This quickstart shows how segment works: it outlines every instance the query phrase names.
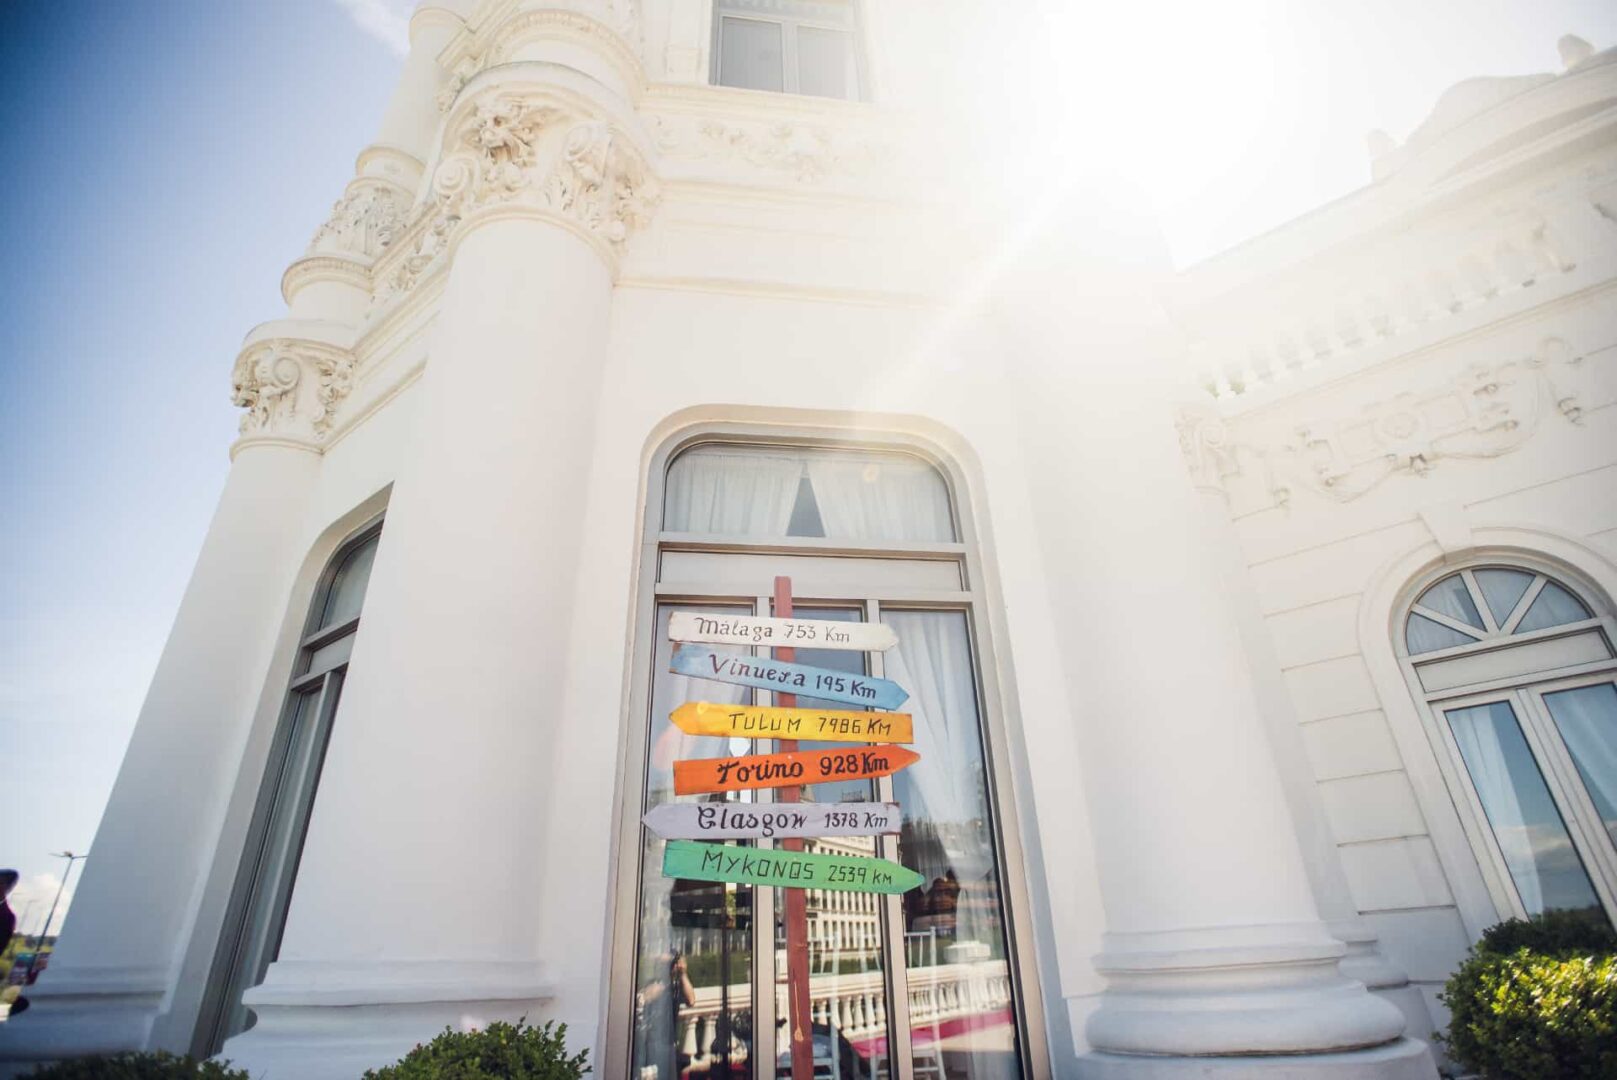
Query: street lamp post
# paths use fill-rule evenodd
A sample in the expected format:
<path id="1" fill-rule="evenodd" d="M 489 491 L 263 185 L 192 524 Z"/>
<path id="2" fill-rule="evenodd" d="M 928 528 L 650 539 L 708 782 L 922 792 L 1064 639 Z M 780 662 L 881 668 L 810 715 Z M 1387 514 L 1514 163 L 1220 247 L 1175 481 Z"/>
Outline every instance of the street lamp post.
<path id="1" fill-rule="evenodd" d="M 36 938 L 36 944 L 30 958 L 23 982 L 25 989 L 33 977 L 36 964 L 43 947 L 44 939 L 48 934 L 49 927 L 76 860 L 87 858 L 88 853 L 76 854 L 69 850 L 51 854 L 55 857 L 67 858 L 67 865 L 58 889 L 43 926 Z"/>

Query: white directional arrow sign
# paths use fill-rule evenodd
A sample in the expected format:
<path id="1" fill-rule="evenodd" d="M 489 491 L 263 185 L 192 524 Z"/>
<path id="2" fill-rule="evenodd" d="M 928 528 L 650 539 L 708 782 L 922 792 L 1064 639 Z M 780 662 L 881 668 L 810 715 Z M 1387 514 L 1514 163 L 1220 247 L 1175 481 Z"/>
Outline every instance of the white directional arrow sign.
<path id="1" fill-rule="evenodd" d="M 836 621 L 676 612 L 670 615 L 669 636 L 672 641 L 694 643 L 757 645 L 819 649 L 881 651 L 891 648 L 897 641 L 895 632 L 885 624 L 840 622 Z"/>
<path id="2" fill-rule="evenodd" d="M 901 821 L 901 810 L 897 803 L 863 802 L 824 804 L 806 803 L 757 804 L 753 803 L 716 802 L 708 803 L 670 803 L 657 806 L 642 817 L 645 824 L 665 839 L 739 839 L 808 838 L 830 836 L 868 836 L 899 832 Z"/>

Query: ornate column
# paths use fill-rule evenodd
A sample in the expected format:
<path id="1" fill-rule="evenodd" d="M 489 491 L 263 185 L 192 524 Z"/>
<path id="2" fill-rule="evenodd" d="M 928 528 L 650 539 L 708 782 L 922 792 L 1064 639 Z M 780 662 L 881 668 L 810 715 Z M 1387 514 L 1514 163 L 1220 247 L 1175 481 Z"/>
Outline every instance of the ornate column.
<path id="1" fill-rule="evenodd" d="M 414 231 L 410 256 L 421 268 L 445 259 L 449 271 L 427 367 L 416 389 L 415 454 L 401 465 L 313 815 L 279 959 L 247 998 L 259 1021 L 223 1053 L 256 1073 L 343 1078 L 396 1056 L 449 1023 L 538 1016 L 551 989 L 539 947 L 546 820 L 552 723 L 562 697 L 579 534 L 574 512 L 585 500 L 588 475 L 579 455 L 592 444 L 616 263 L 625 244 L 649 214 L 657 192 L 632 112 L 598 81 L 556 63 L 500 63 L 465 85 L 447 116 L 442 154 L 431 180 L 430 221 Z"/>
<path id="2" fill-rule="evenodd" d="M 1180 349 L 1153 297 L 1162 263 L 1152 257 L 1153 237 L 1129 235 L 1127 207 L 1112 206 L 1105 187 L 1069 198 L 1002 287 L 1004 320 L 1016 352 L 1022 436 L 1037 467 L 1035 501 L 1073 698 L 1107 921 L 1104 950 L 1094 961 L 1109 983 L 1088 1023 L 1084 1075 L 1099 1078 L 1205 1076 L 1434 1077 L 1435 1069 L 1422 1044 L 1402 1039 L 1403 1015 L 1337 969 L 1345 949 L 1320 919 L 1231 602 L 1222 545 L 1185 468 L 1172 421 Z"/>
<path id="3" fill-rule="evenodd" d="M 159 1045 L 185 1047 L 196 1014 L 175 1018 L 175 996 L 186 993 L 179 965 L 192 935 L 200 934 L 197 911 L 250 730 L 261 704 L 296 578 L 308 555 L 307 507 L 320 463 L 318 434 L 335 403 L 324 360 L 267 346 L 246 350 L 236 369 L 235 401 L 247 409 L 228 476 L 138 719 L 47 976 L 29 993 L 35 1002 L 27 1021 L 0 1028 L 0 1060 L 30 1061 Z"/>

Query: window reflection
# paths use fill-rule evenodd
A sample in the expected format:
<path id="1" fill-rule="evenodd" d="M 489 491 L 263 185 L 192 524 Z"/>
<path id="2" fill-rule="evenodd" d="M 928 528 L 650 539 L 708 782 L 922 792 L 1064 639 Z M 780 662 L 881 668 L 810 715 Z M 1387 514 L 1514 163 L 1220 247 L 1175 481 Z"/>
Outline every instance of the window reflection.
<path id="1" fill-rule="evenodd" d="M 1580 777 L 1613 845 L 1617 848 L 1617 684 L 1608 682 L 1547 694 L 1544 699 L 1578 771 Z"/>
<path id="2" fill-rule="evenodd" d="M 1511 708 L 1505 701 L 1447 711 L 1446 715 L 1458 747 L 1525 910 L 1532 916 L 1553 909 L 1598 908 L 1598 901 L 1586 871 Z"/>
<path id="3" fill-rule="evenodd" d="M 1002 895 L 988 798 L 989 791 L 966 618 L 962 612 L 887 610 L 882 617 L 896 632 L 900 643 L 886 654 L 886 675 L 908 689 L 920 761 L 895 776 L 894 790 L 904 819 L 899 841 L 900 862 L 923 874 L 929 884 L 904 896 L 905 944 L 912 1052 L 916 1073 L 956 1080 L 982 1080 L 1020 1076 Z"/>
<path id="4" fill-rule="evenodd" d="M 670 1080 L 689 1077 L 749 1078 L 752 1037 L 751 956 L 753 889 L 749 886 L 668 879 L 661 870 L 664 841 L 649 830 L 642 830 L 642 880 L 633 1045 L 635 1080 Z M 728 739 L 685 735 L 668 719 L 675 706 L 691 700 L 739 703 L 749 699 L 747 690 L 670 673 L 671 646 L 667 636 L 668 616 L 674 610 L 751 615 L 751 606 L 663 606 L 658 612 L 645 810 L 673 800 L 672 763 L 678 759 L 721 756 L 731 751 Z M 684 796 L 685 801 L 723 800 L 723 795 Z M 746 653 L 746 648 L 713 645 L 719 652 Z M 752 793 L 731 793 L 731 800 L 748 801 Z"/>

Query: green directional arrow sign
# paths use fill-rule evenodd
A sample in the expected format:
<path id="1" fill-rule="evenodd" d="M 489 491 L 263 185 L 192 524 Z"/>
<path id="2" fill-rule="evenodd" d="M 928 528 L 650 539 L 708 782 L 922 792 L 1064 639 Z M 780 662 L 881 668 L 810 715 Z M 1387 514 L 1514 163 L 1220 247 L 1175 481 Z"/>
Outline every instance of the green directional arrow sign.
<path id="1" fill-rule="evenodd" d="M 766 851 L 729 845 L 688 841 L 669 841 L 664 849 L 663 874 L 668 877 L 706 881 L 872 893 L 901 894 L 924 883 L 924 878 L 916 872 L 891 861 L 877 858 L 816 854 L 776 850 Z"/>

